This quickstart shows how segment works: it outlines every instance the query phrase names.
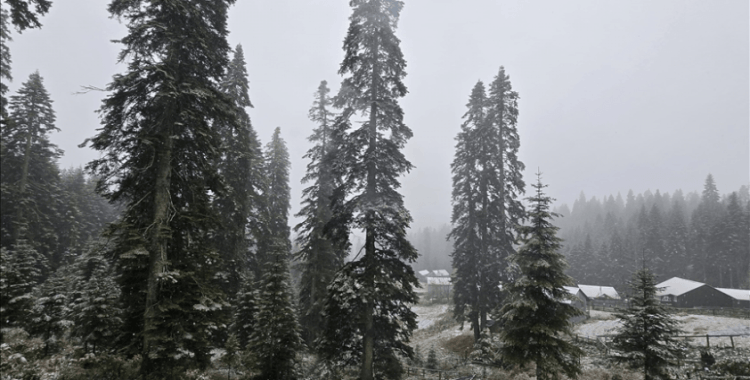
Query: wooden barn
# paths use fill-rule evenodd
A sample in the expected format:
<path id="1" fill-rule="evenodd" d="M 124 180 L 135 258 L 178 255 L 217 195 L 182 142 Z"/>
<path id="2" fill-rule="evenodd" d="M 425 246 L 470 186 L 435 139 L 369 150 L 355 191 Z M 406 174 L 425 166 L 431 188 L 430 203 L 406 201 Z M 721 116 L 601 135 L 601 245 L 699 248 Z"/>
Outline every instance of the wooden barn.
<path id="1" fill-rule="evenodd" d="M 720 291 L 704 283 L 680 278 L 674 277 L 656 285 L 659 290 L 656 295 L 662 303 L 681 308 L 729 308 L 733 307 L 733 298 L 727 294 Z"/>
<path id="2" fill-rule="evenodd" d="M 733 300 L 733 307 L 737 308 L 741 308 L 750 309 L 750 290 L 744 289 L 718 288 L 715 289 L 730 296 Z"/>

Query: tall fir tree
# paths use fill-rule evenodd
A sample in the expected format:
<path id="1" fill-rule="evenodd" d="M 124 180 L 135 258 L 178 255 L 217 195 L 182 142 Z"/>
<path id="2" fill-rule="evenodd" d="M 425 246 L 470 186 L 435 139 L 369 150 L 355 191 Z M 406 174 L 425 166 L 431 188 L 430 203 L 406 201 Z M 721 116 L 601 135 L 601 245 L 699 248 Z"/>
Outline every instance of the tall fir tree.
<path id="1" fill-rule="evenodd" d="M 263 267 L 263 275 L 259 283 L 256 293 L 256 303 L 255 326 L 250 336 L 248 349 L 255 355 L 256 368 L 260 373 L 256 379 L 271 380 L 289 380 L 299 378 L 299 373 L 296 367 L 298 351 L 302 349 L 302 338 L 292 295 L 292 288 L 290 283 L 288 262 L 289 258 L 288 238 L 280 237 L 275 237 L 269 248 Z"/>
<path id="2" fill-rule="evenodd" d="M 222 326 L 223 309 L 227 307 L 215 276 L 220 267 L 220 257 L 212 245 L 212 238 L 218 227 L 216 213 L 211 202 L 212 194 L 224 193 L 220 176 L 214 164 L 219 157 L 220 137 L 215 125 L 232 124 L 237 116 L 231 98 L 222 92 L 219 85 L 228 64 L 227 11 L 233 0 L 212 1 L 196 0 L 168 2 L 113 0 L 108 8 L 112 16 L 127 20 L 128 33 L 120 42 L 125 46 L 118 59 L 128 62 L 127 73 L 115 75 L 108 88 L 111 93 L 104 101 L 100 111 L 103 125 L 98 134 L 90 140 L 93 148 L 102 152 L 102 157 L 86 166 L 100 178 L 98 190 L 112 201 L 122 201 L 125 206 L 124 216 L 115 227 L 115 251 L 119 255 L 123 300 L 131 309 L 126 315 L 124 336 L 132 352 L 140 352 L 144 360 L 140 368 L 145 378 L 176 378 L 184 367 L 205 367 L 210 361 L 209 332 Z"/>
<path id="3" fill-rule="evenodd" d="M 692 239 L 691 246 L 692 250 L 691 255 L 692 262 L 695 264 L 697 273 L 694 276 L 701 278 L 703 282 L 710 283 L 714 282 L 715 273 L 717 269 L 714 256 L 717 254 L 715 247 L 720 246 L 719 237 L 715 233 L 717 224 L 721 219 L 723 212 L 720 201 L 720 196 L 713 176 L 709 174 L 704 183 L 704 187 L 699 206 L 693 213 L 691 219 L 691 230 Z"/>
<path id="4" fill-rule="evenodd" d="M 289 276 L 289 264 L 291 247 L 289 239 L 288 212 L 290 205 L 289 170 L 289 155 L 284 141 L 280 135 L 278 126 L 266 148 L 266 161 L 267 185 L 265 197 L 265 220 L 267 231 L 261 245 L 259 279 L 255 296 L 254 322 L 247 347 L 255 355 L 256 367 L 260 372 L 259 379 L 296 379 L 298 374 L 295 367 L 297 351 L 301 349 L 300 329 L 294 305 Z"/>
<path id="5" fill-rule="evenodd" d="M 25 327 L 29 315 L 34 304 L 34 296 L 33 292 L 42 279 L 42 271 L 48 261 L 24 240 L 20 240 L 10 248 L 0 247 L 0 266 L 2 270 L 2 276 L 0 276 L 0 312 L 2 316 L 0 323 L 4 327 Z"/>
<path id="6" fill-rule="evenodd" d="M 336 121 L 338 130 L 350 128 L 356 115 L 367 118 L 347 136 L 346 145 L 336 164 L 346 168 L 346 189 L 352 196 L 344 209 L 351 212 L 353 228 L 363 230 L 365 235 L 363 253 L 356 259 L 344 265 L 330 287 L 326 307 L 327 319 L 321 351 L 327 359 L 360 366 L 360 379 L 372 380 L 376 371 L 386 378 L 399 378 L 403 370 L 398 357 L 411 357 L 414 351 L 408 344 L 411 333 L 416 327 L 416 315 L 409 307 L 418 300 L 413 288 L 419 284 L 412 269 L 407 263 L 416 261 L 418 254 L 405 235 L 411 218 L 397 189 L 401 186 L 397 178 L 413 167 L 401 151 L 413 132 L 403 123 L 403 112 L 397 101 L 408 92 L 403 82 L 405 63 L 395 31 L 404 2 L 393 0 L 353 0 L 348 33 L 344 41 L 345 56 L 338 73 L 346 75 L 335 104 L 344 111 Z"/>
<path id="7" fill-rule="evenodd" d="M 223 149 L 218 163 L 219 171 L 225 181 L 226 192 L 216 198 L 215 204 L 225 226 L 217 232 L 217 247 L 223 258 L 223 273 L 226 277 L 221 286 L 229 298 L 233 299 L 240 287 L 241 274 L 249 269 L 252 257 L 251 253 L 257 241 L 259 227 L 260 201 L 263 185 L 263 172 L 264 162 L 259 141 L 246 110 L 247 107 L 253 107 L 249 97 L 249 86 L 244 55 L 242 46 L 238 45 L 234 52 L 234 56 L 220 85 L 221 90 L 231 98 L 234 103 L 234 110 L 236 117 L 225 123 L 215 125 L 222 139 Z"/>
<path id="8" fill-rule="evenodd" d="M 54 273 L 39 287 L 34 290 L 34 303 L 27 323 L 30 334 L 41 337 L 44 343 L 43 355 L 48 356 L 58 351 L 62 346 L 63 340 L 73 322 L 70 318 L 70 278 L 73 274 L 70 266 L 63 266 Z"/>
<path id="9" fill-rule="evenodd" d="M 285 141 L 280 137 L 281 129 L 276 127 L 271 139 L 266 145 L 264 153 L 264 178 L 261 212 L 260 216 L 262 225 L 253 267 L 256 281 L 261 281 L 263 273 L 263 268 L 279 239 L 285 243 L 287 252 L 291 252 L 290 229 L 288 222 L 288 216 L 290 205 L 289 170 L 290 164 L 288 151 Z"/>
<path id="10" fill-rule="evenodd" d="M 71 314 L 70 319 L 73 323 L 72 334 L 80 339 L 84 344 L 84 349 L 86 353 L 90 352 L 96 354 L 112 347 L 113 339 L 118 335 L 122 322 L 122 309 L 120 305 L 120 290 L 110 269 L 110 264 L 105 261 L 93 267 L 91 274 L 87 279 L 85 275 L 86 266 L 82 267 L 83 271 L 78 273 L 76 277 L 80 287 L 80 297 L 71 306 Z"/>
<path id="11" fill-rule="evenodd" d="M 448 236 L 455 242 L 452 258 L 455 270 L 453 299 L 455 307 L 455 318 L 461 322 L 468 321 L 473 329 L 475 341 L 479 340 L 481 331 L 488 312 L 494 308 L 499 300 L 499 287 L 500 263 L 490 256 L 491 249 L 498 247 L 490 242 L 488 217 L 487 213 L 490 202 L 489 182 L 498 177 L 487 172 L 495 166 L 491 165 L 493 155 L 489 154 L 497 144 L 488 125 L 486 92 L 483 84 L 480 80 L 473 88 L 461 128 L 457 138 L 455 157 L 452 164 L 453 180 L 453 211 L 452 218 L 453 228 Z M 489 266 L 490 271 L 484 270 L 483 266 Z M 499 184 L 493 181 L 493 185 Z"/>
<path id="12" fill-rule="evenodd" d="M 521 175 L 525 167 L 518 157 L 520 142 L 517 126 L 518 114 L 518 93 L 512 89 L 511 82 L 502 65 L 490 86 L 488 102 L 488 120 L 497 133 L 498 153 L 495 163 L 500 184 L 497 197 L 493 200 L 499 213 L 492 220 L 491 229 L 497 231 L 499 243 L 498 258 L 505 268 L 509 256 L 514 253 L 513 245 L 516 240 L 515 226 L 520 225 L 525 216 L 525 211 L 519 198 L 525 193 L 525 184 Z M 507 269 L 501 267 L 501 281 L 508 281 Z"/>
<path id="13" fill-rule="evenodd" d="M 642 269 L 635 272 L 629 284 L 632 290 L 632 295 L 627 309 L 621 310 L 615 315 L 622 320 L 623 325 L 613 339 L 613 343 L 617 349 L 623 351 L 624 355 L 619 357 L 636 367 L 643 368 L 645 380 L 658 379 L 669 379 L 666 369 L 669 359 L 674 358 L 678 351 L 673 337 L 679 333 L 678 323 L 656 297 L 658 290 L 655 277 L 644 265 Z"/>
<path id="14" fill-rule="evenodd" d="M 341 147 L 342 140 L 331 130 L 335 116 L 330 110 L 331 100 L 326 81 L 322 81 L 315 95 L 315 100 L 309 114 L 309 118 L 318 125 L 308 140 L 315 144 L 304 157 L 310 159 L 307 169 L 307 173 L 301 182 L 313 184 L 303 190 L 302 208 L 296 216 L 305 219 L 294 228 L 299 234 L 296 241 L 300 248 L 295 257 L 300 261 L 301 269 L 299 296 L 300 320 L 305 341 L 309 346 L 319 337 L 323 326 L 321 315 L 326 295 L 326 290 L 337 270 L 342 266 L 348 250 L 348 236 L 341 238 L 335 234 L 330 225 L 333 217 L 333 208 L 331 204 L 335 199 L 333 195 L 334 189 L 342 185 L 342 179 L 337 176 L 333 163 Z"/>
<path id="15" fill-rule="evenodd" d="M 54 223 L 60 216 L 58 212 L 59 205 L 60 183 L 59 173 L 56 162 L 63 152 L 49 140 L 49 134 L 59 130 L 55 125 L 55 114 L 50 96 L 44 87 L 42 77 L 37 72 L 30 74 L 28 82 L 24 82 L 16 95 L 11 96 L 10 105 L 10 123 L 1 130 L 4 147 L 3 163 L 1 168 L 3 189 L 1 218 L 2 228 L 1 243 L 2 247 L 9 247 L 23 238 L 51 262 L 53 271 L 57 266 L 61 257 L 54 257 L 58 243 Z"/>
<path id="16" fill-rule="evenodd" d="M 733 288 L 737 288 L 745 280 L 748 275 L 748 267 L 750 263 L 750 225 L 748 225 L 747 217 L 740 206 L 738 194 L 735 192 L 729 196 L 726 208 L 726 212 L 717 225 L 718 242 L 720 242 L 717 259 L 720 269 L 718 286 Z"/>
<path id="17" fill-rule="evenodd" d="M 1 8 L 0 11 L 0 126 L 4 127 L 7 120 L 7 111 L 6 107 L 7 103 L 6 94 L 9 89 L 5 81 L 12 82 L 11 65 L 11 56 L 8 44 L 12 39 L 10 35 L 9 22 L 9 14 L 5 8 Z M 3 149 L 4 152 L 4 141 L 2 141 Z"/>
<path id="18" fill-rule="evenodd" d="M 549 212 L 552 199 L 544 194 L 541 174 L 537 174 L 539 180 L 533 186 L 536 190 L 536 195 L 527 199 L 531 202 L 529 214 L 530 225 L 520 227 L 522 245 L 517 252 L 511 256 L 512 263 L 518 268 L 514 281 L 508 285 L 509 301 L 504 304 L 499 312 L 503 325 L 500 337 L 503 343 L 499 351 L 505 361 L 523 366 L 531 362 L 536 363 L 536 379 L 558 379 L 561 372 L 572 379 L 581 372 L 577 359 L 583 352 L 563 335 L 571 335 L 571 325 L 570 318 L 579 315 L 580 311 L 565 301 L 569 295 L 563 286 L 573 285 L 572 279 L 564 273 L 566 265 L 563 255 L 559 251 L 561 247 L 561 239 L 556 236 L 558 228 L 550 222 L 556 214 Z"/>

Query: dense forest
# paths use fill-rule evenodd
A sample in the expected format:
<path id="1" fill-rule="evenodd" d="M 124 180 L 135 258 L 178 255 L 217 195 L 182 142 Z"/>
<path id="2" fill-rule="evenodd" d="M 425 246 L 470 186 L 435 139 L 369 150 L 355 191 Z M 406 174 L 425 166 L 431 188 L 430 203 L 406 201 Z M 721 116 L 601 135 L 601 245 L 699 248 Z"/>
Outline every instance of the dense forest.
<path id="1" fill-rule="evenodd" d="M 582 192 L 571 208 L 561 199 L 552 210 L 559 215 L 552 220 L 559 229 L 559 236 L 563 238 L 562 250 L 568 261 L 567 273 L 573 277 L 577 283 L 627 288 L 626 282 L 636 270 L 641 269 L 643 257 L 661 281 L 675 276 L 707 283 L 716 287 L 750 289 L 750 255 L 747 250 L 750 245 L 750 225 L 748 221 L 750 196 L 747 185 L 728 193 L 721 193 L 713 177 L 708 174 L 702 191 L 662 193 L 658 190 L 635 194 L 630 190 L 623 199 L 620 193 L 600 199 L 595 197 L 587 198 Z M 446 224 L 439 227 L 426 227 L 411 233 L 410 238 L 420 252 L 420 257 L 414 265 L 415 270 L 450 268 L 452 243 L 446 239 L 450 226 Z"/>
<path id="2" fill-rule="evenodd" d="M 640 268 L 643 258 L 661 281 L 675 276 L 707 283 L 715 287 L 736 288 L 750 288 L 750 269 L 749 238 L 750 196 L 747 185 L 727 194 L 721 194 L 714 178 L 709 174 L 705 181 L 702 192 L 692 192 L 685 194 L 679 190 L 671 194 L 647 191 L 636 195 L 630 190 L 624 198 L 619 194 L 600 200 L 595 197 L 587 199 L 583 192 L 570 209 L 565 203 L 555 210 L 561 215 L 554 222 L 561 228 L 560 235 L 565 241 L 563 249 L 570 265 L 569 274 L 582 284 L 615 286 L 622 290 L 633 272 Z"/>

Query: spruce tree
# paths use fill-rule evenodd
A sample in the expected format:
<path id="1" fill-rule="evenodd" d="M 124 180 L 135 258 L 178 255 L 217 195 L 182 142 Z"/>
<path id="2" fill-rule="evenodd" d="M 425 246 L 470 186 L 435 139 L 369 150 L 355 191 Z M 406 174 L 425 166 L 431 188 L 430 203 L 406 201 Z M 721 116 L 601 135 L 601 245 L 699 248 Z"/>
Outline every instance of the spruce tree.
<path id="1" fill-rule="evenodd" d="M 488 264 L 489 260 L 487 246 L 484 240 L 487 230 L 480 230 L 480 218 L 482 218 L 482 200 L 488 201 L 486 187 L 480 189 L 480 179 L 483 162 L 479 156 L 481 142 L 478 133 L 481 129 L 487 131 L 487 102 L 484 85 L 480 80 L 473 88 L 461 128 L 458 135 L 454 160 L 452 164 L 453 180 L 452 202 L 453 206 L 452 222 L 453 226 L 449 238 L 453 239 L 454 249 L 452 255 L 452 265 L 455 270 L 453 294 L 454 307 L 454 315 L 459 322 L 469 321 L 473 330 L 475 341 L 479 340 L 481 331 L 480 316 L 496 306 L 499 294 L 497 276 L 486 278 L 482 266 Z M 495 146 L 496 141 L 489 141 L 489 147 Z M 499 267 L 495 265 L 496 274 L 499 275 Z M 486 297 L 488 291 L 493 297 Z"/>
<path id="2" fill-rule="evenodd" d="M 429 351 L 428 352 L 427 360 L 426 361 L 425 368 L 430 369 L 437 369 L 438 367 L 438 361 L 436 351 L 434 347 L 435 346 L 431 346 Z"/>
<path id="3" fill-rule="evenodd" d="M 221 287 L 230 299 L 234 298 L 240 286 L 241 274 L 248 269 L 251 259 L 251 250 L 256 242 L 252 238 L 257 238 L 259 226 L 260 200 L 263 183 L 263 158 L 258 138 L 245 108 L 252 107 L 248 92 L 248 77 L 242 46 L 238 45 L 234 52 L 234 56 L 220 85 L 221 90 L 230 97 L 234 104 L 235 117 L 224 123 L 215 125 L 221 136 L 223 149 L 218 163 L 219 171 L 225 181 L 226 191 L 216 199 L 216 207 L 225 225 L 217 233 L 217 247 L 223 258 L 224 267 L 222 272 L 227 276 Z"/>
<path id="4" fill-rule="evenodd" d="M 288 238 L 275 238 L 269 247 L 263 269 L 263 275 L 256 292 L 256 322 L 250 339 L 248 348 L 255 356 L 256 369 L 260 371 L 257 379 L 279 380 L 296 379 L 299 375 L 295 366 L 297 359 L 297 352 L 301 349 L 302 345 L 299 326 L 292 296 L 292 289 L 290 284 L 288 263 L 289 259 Z"/>
<path id="5" fill-rule="evenodd" d="M 70 319 L 74 322 L 73 334 L 81 339 L 84 344 L 85 351 L 96 354 L 112 346 L 113 338 L 117 336 L 122 323 L 122 310 L 119 304 L 120 298 L 120 290 L 110 270 L 109 265 L 105 263 L 96 267 L 86 282 L 82 276 L 78 278 L 82 283 L 80 298 L 72 306 Z"/>
<path id="6" fill-rule="evenodd" d="M 260 276 L 255 294 L 254 323 L 248 344 L 248 349 L 255 354 L 256 367 L 260 372 L 259 379 L 295 379 L 298 375 L 295 368 L 297 351 L 301 349 L 300 330 L 294 305 L 289 276 L 289 263 L 291 247 L 289 239 L 288 212 L 290 205 L 289 184 L 289 157 L 285 142 L 280 136 L 280 128 L 277 127 L 266 149 L 267 190 L 265 196 L 265 211 L 266 235 L 261 243 L 259 255 L 261 268 L 258 272 Z"/>
<path id="7" fill-rule="evenodd" d="M 239 347 L 242 351 L 248 346 L 251 336 L 255 328 L 256 314 L 256 296 L 254 292 L 255 284 L 252 271 L 246 271 L 241 278 L 241 286 L 235 298 L 234 333 L 237 337 Z"/>
<path id="8" fill-rule="evenodd" d="M 53 257 L 57 244 L 57 235 L 54 228 L 54 221 L 61 217 L 58 213 L 59 185 L 59 174 L 56 162 L 63 152 L 49 140 L 49 134 L 59 130 L 55 125 L 55 114 L 50 96 L 44 87 L 42 77 L 36 72 L 30 75 L 28 81 L 24 82 L 16 95 L 11 96 L 9 108 L 11 122 L 2 128 L 3 154 L 2 174 L 3 194 L 0 215 L 2 226 L 1 245 L 6 248 L 23 238 L 52 263 L 52 270 L 56 268 L 61 257 Z"/>
<path id="9" fill-rule="evenodd" d="M 511 256 L 511 261 L 517 269 L 514 280 L 508 287 L 509 298 L 500 311 L 503 329 L 500 334 L 502 344 L 500 352 L 505 362 L 524 366 L 533 361 L 536 365 L 536 379 L 557 379 L 560 373 L 572 378 L 578 375 L 581 371 L 578 364 L 578 357 L 583 352 L 563 336 L 570 335 L 571 323 L 569 318 L 580 315 L 580 311 L 566 302 L 569 293 L 562 286 L 572 285 L 572 279 L 564 273 L 566 265 L 564 258 L 560 252 L 561 239 L 556 236 L 558 228 L 551 224 L 551 219 L 557 215 L 549 211 L 552 199 L 544 194 L 540 174 L 537 174 L 536 195 L 530 198 L 529 215 L 530 226 L 520 227 L 522 245 L 517 252 Z"/>
<path id="10" fill-rule="evenodd" d="M 81 340 L 85 351 L 95 353 L 111 348 L 122 327 L 122 308 L 120 302 L 121 291 L 116 281 L 110 260 L 105 256 L 109 248 L 105 241 L 89 241 L 80 255 L 76 257 L 70 268 L 71 278 L 66 281 L 74 283 L 69 288 L 68 302 L 70 306 L 70 319 L 73 323 L 71 335 Z"/>
<path id="11" fill-rule="evenodd" d="M 0 264 L 2 271 L 0 278 L 0 314 L 2 318 L 0 324 L 3 328 L 8 327 L 25 327 L 27 320 L 35 301 L 33 290 L 37 287 L 42 277 L 42 271 L 47 261 L 30 245 L 24 240 L 20 240 L 10 248 L 0 247 Z"/>
<path id="12" fill-rule="evenodd" d="M 501 284 L 508 281 L 508 256 L 514 252 L 513 245 L 516 239 L 515 227 L 524 217 L 523 206 L 517 198 L 525 189 L 521 174 L 525 166 L 518 159 L 519 137 L 517 131 L 518 95 L 512 88 L 509 79 L 502 66 L 491 85 L 489 98 L 485 93 L 485 88 L 481 81 L 477 83 L 472 91 L 464 123 L 458 137 L 456 156 L 452 165 L 454 186 L 453 195 L 453 221 L 454 227 L 449 236 L 455 240 L 453 259 L 456 270 L 454 300 L 457 309 L 456 318 L 460 321 L 470 321 L 477 342 L 486 324 L 488 313 L 502 301 Z"/>
<path id="13" fill-rule="evenodd" d="M 622 360 L 627 361 L 635 367 L 643 368 L 645 380 L 670 378 L 666 370 L 669 359 L 674 358 L 679 351 L 673 337 L 679 333 L 678 323 L 656 297 L 657 292 L 655 276 L 644 265 L 643 269 L 636 271 L 629 283 L 632 290 L 632 295 L 627 309 L 621 310 L 615 315 L 622 320 L 623 325 L 613 339 L 613 343 L 617 349 L 623 351 Z"/>
<path id="14" fill-rule="evenodd" d="M 70 283 L 69 279 L 72 275 L 69 267 L 65 266 L 60 268 L 47 279 L 34 293 L 34 303 L 28 324 L 29 332 L 33 335 L 40 336 L 44 343 L 44 357 L 54 353 L 62 346 L 62 340 L 69 328 L 73 323 L 70 319 L 70 310 L 69 297 Z"/>
<path id="15" fill-rule="evenodd" d="M 140 352 L 143 358 L 142 373 L 146 378 L 175 378 L 183 367 L 204 367 L 209 364 L 210 354 L 209 332 L 222 326 L 223 309 L 228 307 L 217 284 L 216 273 L 220 268 L 220 257 L 213 246 L 213 237 L 218 227 L 212 196 L 225 192 L 215 164 L 220 150 L 220 137 L 215 125 L 231 124 L 237 116 L 231 99 L 220 90 L 219 83 L 228 64 L 227 11 L 233 0 L 212 1 L 200 0 L 165 2 L 114 0 L 109 5 L 110 15 L 127 21 L 128 35 L 119 41 L 124 47 L 119 58 L 128 64 L 127 73 L 115 75 L 101 109 L 102 129 L 90 142 L 93 148 L 102 152 L 102 157 L 86 166 L 99 178 L 98 190 L 111 201 L 124 203 L 124 216 L 114 228 L 115 250 L 118 255 L 123 301 L 130 309 L 126 315 L 124 337 L 131 353 Z"/>
<path id="16" fill-rule="evenodd" d="M 501 271 L 501 281 L 508 281 L 507 261 L 510 255 L 514 253 L 513 245 L 516 240 L 515 226 L 519 225 L 525 217 L 525 211 L 519 198 L 525 191 L 525 184 L 521 175 L 526 166 L 519 160 L 518 153 L 520 145 L 520 140 L 517 128 L 518 114 L 518 93 L 512 89 L 511 82 L 502 65 L 490 86 L 488 101 L 489 106 L 488 115 L 489 122 L 497 132 L 498 153 L 495 162 L 499 185 L 493 207 L 497 210 L 490 223 L 490 229 L 496 231 L 499 242 L 498 259 L 502 264 Z"/>
<path id="17" fill-rule="evenodd" d="M 4 128 L 8 114 L 6 107 L 7 103 L 6 94 L 9 89 L 5 81 L 12 82 L 11 67 L 11 55 L 7 44 L 11 41 L 9 25 L 9 16 L 7 10 L 4 8 L 0 8 L 0 126 Z M 1 142 L 3 145 L 2 151 L 4 152 L 4 140 Z"/>
<path id="18" fill-rule="evenodd" d="M 271 139 L 266 145 L 264 153 L 264 183 L 260 218 L 263 227 L 258 240 L 258 246 L 254 260 L 254 274 L 256 281 L 261 281 L 263 274 L 263 268 L 273 250 L 273 246 L 281 241 L 285 242 L 287 252 L 291 252 L 291 242 L 289 241 L 290 229 L 288 222 L 288 214 L 290 206 L 289 169 L 290 164 L 288 151 L 285 142 L 280 135 L 280 128 L 276 127 Z"/>
<path id="19" fill-rule="evenodd" d="M 310 345 L 319 337 L 323 324 L 321 317 L 326 295 L 326 289 L 336 272 L 342 265 L 348 250 L 348 236 L 341 239 L 330 226 L 333 216 L 333 208 L 331 204 L 335 199 L 333 195 L 334 189 L 342 185 L 341 179 L 336 176 L 333 165 L 336 155 L 341 148 L 341 142 L 331 130 L 335 115 L 329 109 L 331 102 L 326 81 L 322 81 L 315 96 L 315 101 L 309 113 L 310 119 L 319 125 L 308 139 L 315 144 L 304 157 L 310 159 L 307 169 L 307 173 L 301 182 L 313 184 L 303 190 L 303 207 L 296 216 L 305 219 L 294 228 L 299 234 L 296 241 L 300 248 L 294 257 L 301 262 L 301 272 L 299 295 L 300 321 L 305 341 Z"/>
<path id="20" fill-rule="evenodd" d="M 417 252 L 405 236 L 411 219 L 397 190 L 400 186 L 398 178 L 413 167 L 401 151 L 413 132 L 403 123 L 403 112 L 397 101 L 407 93 L 403 80 L 406 64 L 399 46 L 400 41 L 394 34 L 403 2 L 391 0 L 353 0 L 349 30 L 344 42 L 345 56 L 338 73 L 346 75 L 335 103 L 343 112 L 336 122 L 338 130 L 350 129 L 355 122 L 351 119 L 359 115 L 367 119 L 346 136 L 346 145 L 336 164 L 346 168 L 346 190 L 351 196 L 342 214 L 351 216 L 351 227 L 364 230 L 365 242 L 362 254 L 355 260 L 344 265 L 330 287 L 326 307 L 326 326 L 321 348 L 324 357 L 335 362 L 360 366 L 360 379 L 372 380 L 376 371 L 386 378 L 399 378 L 403 371 L 399 357 L 412 357 L 414 351 L 408 344 L 411 333 L 416 327 L 416 316 L 409 306 L 418 300 L 413 288 L 419 284 L 412 269 L 407 263 L 416 261 Z"/>

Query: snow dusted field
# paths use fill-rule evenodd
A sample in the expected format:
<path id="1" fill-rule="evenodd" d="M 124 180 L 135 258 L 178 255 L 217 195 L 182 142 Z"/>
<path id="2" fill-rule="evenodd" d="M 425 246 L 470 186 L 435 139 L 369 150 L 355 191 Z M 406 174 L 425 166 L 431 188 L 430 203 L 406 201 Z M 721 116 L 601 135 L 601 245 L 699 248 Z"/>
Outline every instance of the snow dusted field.
<path id="1" fill-rule="evenodd" d="M 411 308 L 416 314 L 417 312 L 418 329 L 424 329 L 433 325 L 437 319 L 438 319 L 449 309 L 447 304 L 442 305 L 438 305 L 424 306 L 418 305 Z"/>
<path id="2" fill-rule="evenodd" d="M 700 315 L 679 315 L 675 318 L 682 323 L 680 327 L 683 331 L 682 335 L 729 335 L 744 334 L 748 336 L 733 338 L 735 346 L 740 347 L 750 348 L 750 320 L 745 319 Z M 594 339 L 599 335 L 615 334 L 620 324 L 610 313 L 591 310 L 591 319 L 585 323 L 577 325 L 574 332 L 581 336 Z M 730 346 L 729 338 L 710 337 L 711 346 Z M 706 345 L 705 338 L 693 338 L 689 341 L 694 345 Z"/>

